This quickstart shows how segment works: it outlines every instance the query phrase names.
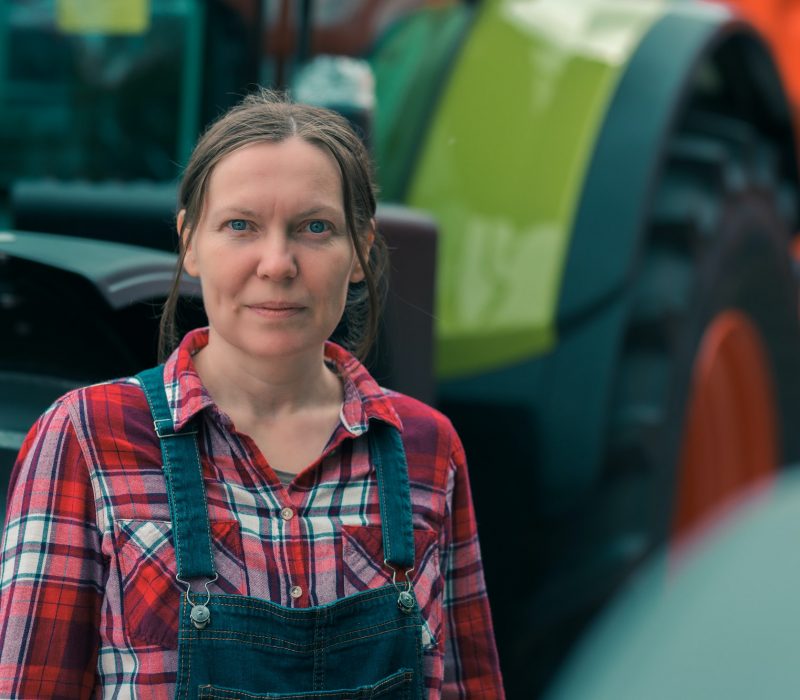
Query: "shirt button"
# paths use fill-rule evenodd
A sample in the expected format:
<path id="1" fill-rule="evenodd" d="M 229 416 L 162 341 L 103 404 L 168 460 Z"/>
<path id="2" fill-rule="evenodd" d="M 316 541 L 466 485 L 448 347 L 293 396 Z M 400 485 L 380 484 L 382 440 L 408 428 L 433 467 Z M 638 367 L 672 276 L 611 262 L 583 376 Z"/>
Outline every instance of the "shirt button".
<path id="1" fill-rule="evenodd" d="M 285 507 L 279 512 L 282 518 L 287 521 L 291 519 L 294 515 L 293 509 L 289 507 Z"/>
<path id="2" fill-rule="evenodd" d="M 296 599 L 302 596 L 303 592 L 302 588 L 300 586 L 294 585 L 290 590 L 290 596 L 294 599 Z"/>

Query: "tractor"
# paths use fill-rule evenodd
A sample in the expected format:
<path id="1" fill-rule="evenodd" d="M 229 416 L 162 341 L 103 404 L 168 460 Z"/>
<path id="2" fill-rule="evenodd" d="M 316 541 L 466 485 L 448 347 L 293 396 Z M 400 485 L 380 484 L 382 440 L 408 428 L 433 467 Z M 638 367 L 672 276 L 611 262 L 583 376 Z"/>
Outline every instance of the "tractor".
<path id="1" fill-rule="evenodd" d="M 175 180 L 202 126 L 258 83 L 340 111 L 359 129 L 374 154 L 381 193 L 378 222 L 391 240 L 393 276 L 383 340 L 369 362 L 385 384 L 432 402 L 452 419 L 466 447 L 498 644 L 509 698 L 537 698 L 587 624 L 654 549 L 682 540 L 731 497 L 800 459 L 800 330 L 794 236 L 798 228 L 798 147 L 800 77 L 791 61 L 800 4 L 791 0 L 710 2 L 698 0 L 361 0 L 344 3 L 307 0 L 10 0 L 0 10 L 0 484 L 6 483 L 24 433 L 47 404 L 70 387 L 132 372 L 155 362 L 157 316 L 175 259 Z M 186 280 L 183 319 L 187 328 L 203 322 L 196 286 Z"/>

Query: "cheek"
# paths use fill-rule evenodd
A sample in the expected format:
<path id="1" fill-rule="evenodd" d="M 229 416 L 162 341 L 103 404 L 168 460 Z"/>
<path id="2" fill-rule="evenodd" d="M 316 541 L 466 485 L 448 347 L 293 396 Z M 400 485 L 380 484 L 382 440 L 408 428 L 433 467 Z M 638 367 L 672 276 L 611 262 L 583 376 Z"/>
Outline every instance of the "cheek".
<path id="1" fill-rule="evenodd" d="M 332 264 L 325 270 L 319 269 L 315 271 L 321 275 L 316 278 L 320 281 L 316 286 L 316 295 L 324 299 L 326 309 L 329 314 L 342 314 L 346 303 L 350 282 L 350 267 L 347 260 L 340 260 L 336 264 Z"/>
<path id="2" fill-rule="evenodd" d="M 217 306 L 229 306 L 235 303 L 243 285 L 234 274 L 233 270 L 224 271 L 215 267 L 213 272 L 205 271 L 200 279 L 203 292 L 203 297 L 207 304 L 213 304 Z"/>
<path id="3" fill-rule="evenodd" d="M 211 242 L 204 242 L 203 246 L 199 246 L 193 251 L 187 251 L 185 266 L 187 271 L 199 278 L 204 294 L 214 298 L 234 295 L 246 284 L 248 279 L 253 274 L 253 264 L 249 257 L 238 251 L 231 251 L 229 247 Z"/>

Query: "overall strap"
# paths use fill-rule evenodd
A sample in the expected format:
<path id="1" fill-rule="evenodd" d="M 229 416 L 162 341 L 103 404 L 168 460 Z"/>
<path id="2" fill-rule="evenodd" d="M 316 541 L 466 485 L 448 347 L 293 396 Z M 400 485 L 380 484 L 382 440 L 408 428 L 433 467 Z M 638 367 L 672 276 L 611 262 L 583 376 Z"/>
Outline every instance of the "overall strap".
<path id="1" fill-rule="evenodd" d="M 172 529 L 177 562 L 177 575 L 182 581 L 200 577 L 214 578 L 216 574 L 211 549 L 211 540 L 205 492 L 196 438 L 197 432 L 192 421 L 180 431 L 176 433 L 168 402 L 163 379 L 164 366 L 160 365 L 135 375 L 142 385 L 153 417 L 155 430 L 160 442 L 172 524 Z"/>
<path id="2" fill-rule="evenodd" d="M 379 494 L 385 561 L 398 571 L 408 571 L 414 568 L 414 545 L 411 500 L 406 457 L 399 431 L 391 425 L 378 421 L 372 421 L 367 432 L 369 439 L 370 456 L 376 469 Z"/>

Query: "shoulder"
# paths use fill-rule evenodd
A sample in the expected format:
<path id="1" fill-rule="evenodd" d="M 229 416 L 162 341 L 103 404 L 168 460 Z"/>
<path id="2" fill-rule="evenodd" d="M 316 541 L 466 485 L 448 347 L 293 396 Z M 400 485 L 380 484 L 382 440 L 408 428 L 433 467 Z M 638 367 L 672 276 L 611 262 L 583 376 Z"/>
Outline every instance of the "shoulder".
<path id="1" fill-rule="evenodd" d="M 143 399 L 141 390 L 130 380 L 122 379 L 72 390 L 58 398 L 38 419 L 31 428 L 21 446 L 11 478 L 11 493 L 15 484 L 29 482 L 43 485 L 41 493 L 50 493 L 56 484 L 70 484 L 70 488 L 77 489 L 88 484 L 88 476 L 104 463 L 119 463 L 121 454 L 128 450 L 128 445 L 123 444 L 132 431 L 128 426 L 139 413 L 135 408 Z"/>
<path id="2" fill-rule="evenodd" d="M 149 412 L 145 396 L 139 382 L 133 377 L 126 377 L 95 384 L 75 389 L 65 394 L 57 400 L 49 410 L 68 414 L 77 424 L 92 422 L 113 422 L 143 414 L 148 417 Z"/>
<path id="3" fill-rule="evenodd" d="M 463 462 L 463 448 L 458 435 L 449 418 L 438 410 L 410 396 L 392 390 L 384 389 L 385 396 L 390 402 L 402 425 L 401 435 L 407 451 L 411 450 L 416 453 L 428 453 L 451 462 L 450 467 Z"/>
<path id="4" fill-rule="evenodd" d="M 433 429 L 447 433 L 456 434 L 449 418 L 433 407 L 415 398 L 390 389 L 383 389 L 384 397 L 389 401 L 403 423 L 404 430 Z"/>
<path id="5" fill-rule="evenodd" d="M 76 439 L 86 451 L 94 451 L 98 448 L 119 449 L 119 443 L 141 439 L 150 442 L 149 435 L 153 433 L 152 421 L 143 391 L 135 378 L 121 378 L 75 389 L 61 396 L 44 412 L 32 429 L 28 440 L 43 432 L 52 438 L 55 434 L 66 440 Z"/>

